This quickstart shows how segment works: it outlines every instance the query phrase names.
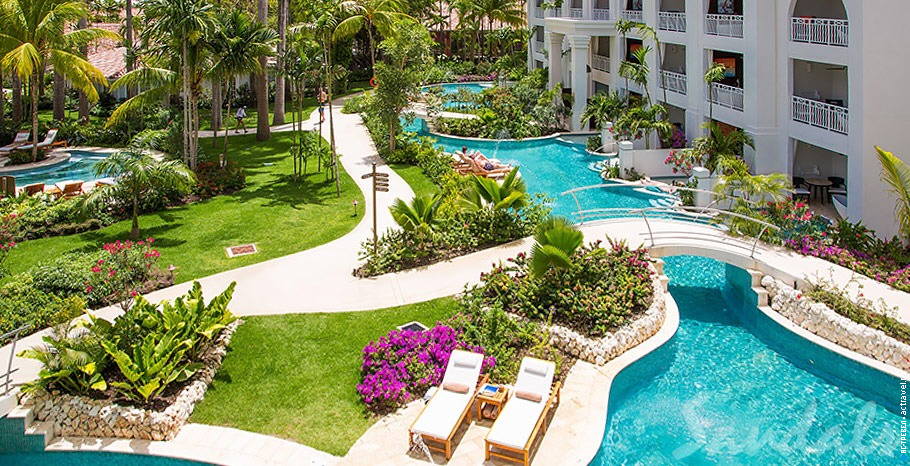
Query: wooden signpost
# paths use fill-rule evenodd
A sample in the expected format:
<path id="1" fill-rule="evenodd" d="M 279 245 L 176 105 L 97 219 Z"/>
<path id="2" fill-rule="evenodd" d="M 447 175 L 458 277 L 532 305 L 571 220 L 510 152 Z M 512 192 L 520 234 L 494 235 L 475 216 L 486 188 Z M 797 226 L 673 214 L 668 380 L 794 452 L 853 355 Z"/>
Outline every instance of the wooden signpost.
<path id="1" fill-rule="evenodd" d="M 373 241 L 374 253 L 378 247 L 377 210 L 377 192 L 389 192 L 389 175 L 386 173 L 381 173 L 376 171 L 376 164 L 372 163 L 372 172 L 362 175 L 362 179 L 372 178 L 373 216 Z"/>

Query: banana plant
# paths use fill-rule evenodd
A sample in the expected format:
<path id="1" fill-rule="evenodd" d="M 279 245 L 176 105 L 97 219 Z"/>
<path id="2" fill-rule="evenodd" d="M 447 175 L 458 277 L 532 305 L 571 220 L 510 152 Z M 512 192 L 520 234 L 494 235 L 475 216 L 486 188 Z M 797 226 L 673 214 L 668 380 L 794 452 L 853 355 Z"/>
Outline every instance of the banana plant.
<path id="1" fill-rule="evenodd" d="M 458 201 L 458 205 L 463 211 L 474 212 L 486 208 L 490 208 L 494 210 L 519 209 L 527 204 L 528 197 L 526 185 L 522 179 L 517 177 L 518 167 L 512 169 L 502 181 L 498 182 L 492 179 L 475 175 L 469 178 L 470 185 L 462 192 Z"/>
<path id="2" fill-rule="evenodd" d="M 570 269 L 574 264 L 572 257 L 583 242 L 583 234 L 565 218 L 555 217 L 547 220 L 540 225 L 534 237 L 536 241 L 532 248 L 529 265 L 532 276 L 542 276 L 552 269 Z"/>
<path id="3" fill-rule="evenodd" d="M 179 329 L 175 329 L 162 336 L 153 333 L 146 335 L 141 344 L 133 348 L 132 355 L 120 349 L 111 341 L 103 340 L 101 345 L 117 366 L 125 380 L 111 382 L 110 386 L 127 398 L 139 401 L 146 401 L 160 394 L 170 383 L 188 380 L 203 365 L 197 362 L 187 363 L 184 357 L 192 344 L 191 339 L 178 339 Z"/>

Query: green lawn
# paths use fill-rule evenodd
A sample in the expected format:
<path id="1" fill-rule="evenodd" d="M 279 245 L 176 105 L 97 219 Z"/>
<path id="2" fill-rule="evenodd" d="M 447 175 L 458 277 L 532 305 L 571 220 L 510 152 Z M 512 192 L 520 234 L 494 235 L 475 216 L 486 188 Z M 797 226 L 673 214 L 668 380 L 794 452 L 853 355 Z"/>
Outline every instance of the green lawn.
<path id="1" fill-rule="evenodd" d="M 255 131 L 258 121 L 258 115 L 255 106 L 247 108 L 247 117 L 245 120 L 245 124 L 248 130 Z M 308 97 L 302 102 L 303 106 L 303 111 L 300 115 L 304 121 L 308 119 L 313 110 L 317 107 L 316 99 L 312 97 Z M 200 112 L 200 130 L 211 130 L 211 110 L 203 108 Z M 296 102 L 287 102 L 286 106 L 285 123 L 291 123 L 297 121 L 297 113 L 293 111 L 296 107 Z M 223 114 L 223 120 L 226 127 L 230 130 L 234 130 L 237 122 L 234 117 L 236 110 L 236 106 L 233 106 L 230 115 Z M 270 105 L 269 119 L 270 125 L 274 118 L 273 105 Z"/>
<path id="2" fill-rule="evenodd" d="M 230 157 L 242 165 L 247 175 L 247 187 L 235 193 L 143 216 L 140 220 L 142 235 L 155 237 L 161 254 L 160 263 L 165 266 L 172 264 L 178 267 L 177 280 L 181 282 L 300 251 L 331 241 L 352 230 L 360 218 L 352 217 L 350 206 L 355 199 L 363 206 L 362 194 L 348 174 L 341 170 L 341 196 L 336 198 L 334 182 L 326 181 L 324 174 L 311 174 L 298 182 L 292 179 L 292 160 L 288 153 L 292 140 L 291 132 L 273 133 L 269 141 L 257 143 L 254 134 L 230 137 Z M 101 244 L 128 237 L 129 221 L 122 221 L 106 228 L 81 234 L 25 241 L 13 249 L 4 265 L 11 274 L 22 272 L 35 265 L 71 251 L 100 249 Z M 224 247 L 255 242 L 260 253 L 228 259 Z M 209 148 L 211 139 L 201 139 L 200 147 Z"/>
<path id="3" fill-rule="evenodd" d="M 376 420 L 366 413 L 355 389 L 360 380 L 361 349 L 369 342 L 383 335 L 398 325 L 415 320 L 429 326 L 455 313 L 457 303 L 451 297 L 421 303 L 376 311 L 343 313 L 305 314 L 248 317 L 233 337 L 231 349 L 202 402 L 196 406 L 190 422 L 228 426 L 289 439 L 337 455 L 344 455 L 353 444 Z"/>
<path id="4" fill-rule="evenodd" d="M 415 165 L 403 164 L 390 164 L 391 168 L 408 183 L 417 196 L 434 194 L 439 192 L 439 187 L 423 172 L 422 168 Z"/>
<path id="5" fill-rule="evenodd" d="M 39 110 L 38 114 L 39 124 L 39 128 L 47 127 L 53 119 L 53 110 L 47 109 L 49 110 Z M 65 118 L 68 120 L 78 120 L 78 110 L 71 110 L 67 109 L 65 112 Z M 99 122 L 104 120 L 104 118 L 93 115 L 88 115 L 91 122 Z M 30 127 L 30 120 L 28 120 L 31 116 L 27 116 L 28 122 L 25 124 Z"/>

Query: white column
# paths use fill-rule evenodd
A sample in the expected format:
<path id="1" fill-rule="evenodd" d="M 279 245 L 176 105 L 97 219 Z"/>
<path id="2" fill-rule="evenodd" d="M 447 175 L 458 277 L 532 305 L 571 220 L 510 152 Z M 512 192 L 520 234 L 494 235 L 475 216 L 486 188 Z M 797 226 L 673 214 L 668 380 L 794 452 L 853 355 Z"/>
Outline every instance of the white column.
<path id="1" fill-rule="evenodd" d="M 549 31 L 545 31 L 545 35 L 548 39 L 549 50 L 548 51 L 549 71 L 548 87 L 552 88 L 557 84 L 562 82 L 562 61 L 561 57 L 562 53 L 562 49 L 563 35 L 555 33 Z"/>
<path id="2" fill-rule="evenodd" d="M 587 72 L 589 51 L 590 47 L 590 36 L 582 35 L 570 36 L 571 58 L 573 103 L 572 112 L 572 130 L 577 131 L 582 129 L 581 116 L 587 103 L 588 95 L 588 88 L 590 79 Z"/>
<path id="3" fill-rule="evenodd" d="M 582 0 L 583 15 L 582 19 L 591 20 L 593 13 L 592 13 L 594 1 L 592 0 Z"/>
<path id="4" fill-rule="evenodd" d="M 707 107 L 704 78 L 704 74 L 708 65 L 705 52 L 702 45 L 705 6 L 702 0 L 686 0 L 687 36 L 689 40 L 686 46 L 687 100 L 686 123 L 687 138 L 691 140 L 704 134 L 702 126 L 707 117 Z"/>
<path id="5" fill-rule="evenodd" d="M 658 61 L 658 53 L 663 54 L 664 50 L 658 51 L 657 44 L 651 40 L 645 40 L 645 45 L 651 47 L 652 52 L 648 54 L 646 65 L 649 67 L 648 90 L 654 102 L 659 102 L 662 98 L 662 93 L 659 80 L 660 78 L 659 72 L 661 65 Z M 643 22 L 657 30 L 657 0 L 644 0 L 643 5 Z"/>
<path id="6" fill-rule="evenodd" d="M 777 79 L 772 78 L 778 76 L 777 70 L 776 49 L 778 31 L 776 21 L 776 2 L 744 2 L 744 42 L 755 46 L 746 50 L 743 57 L 744 75 L 744 105 L 746 118 L 744 128 L 755 140 L 755 153 L 746 155 L 755 173 L 762 174 L 777 172 L 787 173 L 787 154 L 780 151 L 777 106 L 778 102 L 775 97 L 790 90 L 779 88 Z M 754 158 L 749 160 L 750 155 Z"/>

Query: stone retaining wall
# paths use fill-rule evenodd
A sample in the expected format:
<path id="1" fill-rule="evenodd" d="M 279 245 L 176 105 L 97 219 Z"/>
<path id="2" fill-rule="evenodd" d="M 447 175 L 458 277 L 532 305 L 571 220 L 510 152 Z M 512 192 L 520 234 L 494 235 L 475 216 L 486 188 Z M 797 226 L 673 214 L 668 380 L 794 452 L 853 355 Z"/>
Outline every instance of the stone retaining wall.
<path id="1" fill-rule="evenodd" d="M 768 293 L 771 308 L 801 327 L 823 338 L 850 350 L 906 371 L 910 371 L 910 346 L 891 337 L 883 332 L 855 322 L 831 309 L 825 304 L 816 302 L 802 295 L 800 291 L 766 274 L 762 279 L 761 283 Z"/>
<path id="2" fill-rule="evenodd" d="M 558 325 L 552 325 L 549 329 L 551 343 L 565 352 L 582 360 L 599 365 L 603 365 L 656 334 L 663 324 L 666 316 L 666 299 L 667 295 L 666 278 L 662 275 L 656 274 L 653 282 L 654 298 L 651 305 L 642 315 L 632 322 L 614 332 L 599 338 L 588 337 L 568 328 Z"/>
<path id="3" fill-rule="evenodd" d="M 62 394 L 57 392 L 34 395 L 25 400 L 26 406 L 30 404 L 38 421 L 53 421 L 55 436 L 110 437 L 152 440 L 172 440 L 190 416 L 196 403 L 202 399 L 215 374 L 220 367 L 233 334 L 242 321 L 237 320 L 222 331 L 212 345 L 201 357 L 204 365 L 193 377 L 191 382 L 182 389 L 172 404 L 162 411 L 157 411 L 118 405 L 109 401 L 91 399 L 87 397 Z"/>

